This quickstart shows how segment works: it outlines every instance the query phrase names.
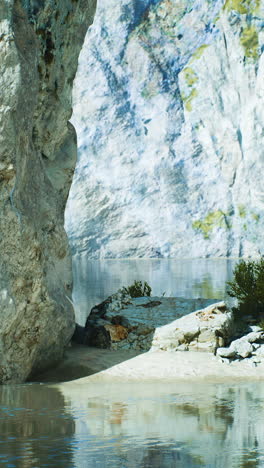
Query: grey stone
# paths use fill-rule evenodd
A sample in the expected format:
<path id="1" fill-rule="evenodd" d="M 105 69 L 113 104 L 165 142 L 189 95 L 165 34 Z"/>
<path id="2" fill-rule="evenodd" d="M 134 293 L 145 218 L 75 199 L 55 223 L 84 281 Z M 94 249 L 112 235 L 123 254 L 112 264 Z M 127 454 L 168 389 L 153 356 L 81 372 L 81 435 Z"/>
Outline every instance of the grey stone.
<path id="1" fill-rule="evenodd" d="M 264 343 L 263 345 L 259 345 L 261 346 L 256 350 L 255 350 L 254 354 L 259 357 L 262 357 L 262 355 L 264 359 Z"/>
<path id="2" fill-rule="evenodd" d="M 246 340 L 250 343 L 256 343 L 264 340 L 264 332 L 262 331 L 255 331 L 257 332 L 252 332 L 246 335 L 244 338 Z"/>
<path id="3" fill-rule="evenodd" d="M 252 345 L 246 340 L 242 338 L 237 340 L 236 340 L 231 343 L 230 348 L 231 350 L 235 351 L 237 355 L 242 356 L 240 357 L 245 358 L 251 355 L 254 350 Z"/>
<path id="4" fill-rule="evenodd" d="M 249 325 L 249 329 L 252 331 L 250 332 L 257 332 L 262 331 L 262 328 L 259 326 L 255 325 L 251 325 L 250 327 Z"/>
<path id="5" fill-rule="evenodd" d="M 223 358 L 231 358 L 235 357 L 237 353 L 236 352 L 235 350 L 229 347 L 220 347 L 222 348 L 218 348 L 216 352 L 218 356 L 222 357 Z"/>
<path id="6" fill-rule="evenodd" d="M 133 342 L 137 340 L 138 338 L 136 334 L 134 333 L 130 333 L 128 336 L 128 340 L 129 342 Z"/>
<path id="7" fill-rule="evenodd" d="M 264 355 L 264 344 L 262 345 L 257 342 L 263 339 L 262 332 L 258 331 L 254 331 L 236 340 L 232 341 L 228 348 L 222 347 L 217 349 L 217 355 L 221 357 L 233 359 L 232 358 L 238 357 L 246 359 L 253 355 L 258 357 L 257 362 L 259 362 L 260 356 Z"/>
<path id="8" fill-rule="evenodd" d="M 64 211 L 76 160 L 77 147 L 75 130 L 69 121 L 71 114 L 71 89 L 77 66 L 79 53 L 86 31 L 93 18 L 96 0 L 81 0 L 70 2 L 48 0 L 36 2 L 32 0 L 23 1 L 1 0 L 0 11 L 0 85 L 1 92 L 0 109 L 0 276 L 0 383 L 24 381 L 33 373 L 53 364 L 60 359 L 74 331 L 75 324 L 71 296 L 72 281 L 70 256 L 67 237 L 64 228 Z"/>

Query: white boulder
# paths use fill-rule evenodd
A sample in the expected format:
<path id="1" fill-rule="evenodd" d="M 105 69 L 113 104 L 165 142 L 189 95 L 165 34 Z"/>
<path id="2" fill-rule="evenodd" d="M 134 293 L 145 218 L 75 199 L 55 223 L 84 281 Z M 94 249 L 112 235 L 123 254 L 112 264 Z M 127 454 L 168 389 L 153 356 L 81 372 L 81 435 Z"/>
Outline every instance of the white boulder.
<path id="1" fill-rule="evenodd" d="M 152 346 L 152 350 L 160 349 L 165 350 L 173 349 L 176 350 L 181 350 L 183 345 L 191 350 L 202 351 L 210 351 L 215 352 L 217 348 L 227 342 L 233 332 L 233 319 L 232 314 L 227 308 L 225 302 L 220 302 L 209 306 L 202 310 L 199 310 L 172 322 L 172 323 L 156 329 L 153 339 Z"/>

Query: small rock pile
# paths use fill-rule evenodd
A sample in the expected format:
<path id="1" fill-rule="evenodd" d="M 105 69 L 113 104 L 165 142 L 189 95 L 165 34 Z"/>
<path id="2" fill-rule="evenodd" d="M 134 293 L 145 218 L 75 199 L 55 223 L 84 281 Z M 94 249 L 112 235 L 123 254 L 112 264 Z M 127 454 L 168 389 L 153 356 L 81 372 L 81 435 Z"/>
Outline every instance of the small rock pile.
<path id="1" fill-rule="evenodd" d="M 240 338 L 233 341 L 231 343 L 228 347 L 219 347 L 217 350 L 217 355 L 225 362 L 230 362 L 236 360 L 246 359 L 256 364 L 261 362 L 264 358 L 264 331 L 260 327 L 256 326 L 252 326 L 250 332 Z"/>

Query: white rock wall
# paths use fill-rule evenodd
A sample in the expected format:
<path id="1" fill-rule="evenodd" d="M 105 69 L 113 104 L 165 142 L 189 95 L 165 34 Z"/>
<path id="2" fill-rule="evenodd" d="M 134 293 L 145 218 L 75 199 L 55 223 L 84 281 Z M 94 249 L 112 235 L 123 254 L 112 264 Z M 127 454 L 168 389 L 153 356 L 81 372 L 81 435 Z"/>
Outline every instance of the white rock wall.
<path id="1" fill-rule="evenodd" d="M 264 64 L 264 0 L 138 0 L 132 1 L 99 0 L 95 23 L 88 33 L 81 55 L 79 69 L 74 88 L 74 122 L 78 134 L 79 158 L 66 213 L 66 225 L 73 251 L 87 251 L 91 258 L 116 257 L 141 257 L 254 256 L 264 253 L 263 230 L 264 194 L 263 190 Z"/>

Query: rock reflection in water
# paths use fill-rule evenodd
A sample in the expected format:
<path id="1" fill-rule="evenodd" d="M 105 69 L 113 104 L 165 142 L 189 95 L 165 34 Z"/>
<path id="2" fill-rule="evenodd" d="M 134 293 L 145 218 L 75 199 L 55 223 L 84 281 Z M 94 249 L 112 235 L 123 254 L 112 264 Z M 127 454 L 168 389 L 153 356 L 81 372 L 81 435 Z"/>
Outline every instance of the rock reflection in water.
<path id="1" fill-rule="evenodd" d="M 21 386 L 0 386 L 0 466 L 27 468 L 54 467 L 72 468 L 72 445 L 68 440 L 74 433 L 75 426 L 72 417 L 64 410 L 64 399 L 60 392 L 56 390 L 43 385 L 25 385 Z"/>
<path id="2" fill-rule="evenodd" d="M 131 284 L 136 279 L 146 281 L 152 286 L 152 296 L 161 296 L 164 292 L 166 296 L 194 298 L 201 297 L 210 299 L 215 298 L 223 299 L 226 295 L 226 287 L 225 282 L 232 278 L 232 271 L 236 261 L 225 259 L 138 259 L 118 260 L 114 259 L 106 260 L 89 260 L 85 254 L 73 256 L 74 289 L 73 293 L 77 322 L 84 325 L 91 308 L 118 290 L 122 286 Z"/>
<path id="3" fill-rule="evenodd" d="M 54 388 L 44 385 L 5 386 L 0 388 L 1 413 L 0 422 L 0 465 L 8 467 L 29 468 L 51 467 L 56 468 L 186 468 L 206 467 L 211 468 L 260 468 L 264 466 L 264 389 L 262 383 L 213 384 L 173 383 L 126 383 L 91 382 L 87 384 L 77 383 L 61 384 Z"/>
<path id="4" fill-rule="evenodd" d="M 61 386 L 62 391 L 73 414 L 77 413 L 83 415 L 76 421 L 75 436 L 79 443 L 79 447 L 74 454 L 74 467 L 79 468 L 105 467 L 146 468 L 175 467 L 190 468 L 194 467 L 235 468 L 264 466 L 264 389 L 262 383 L 226 385 L 170 383 L 136 384 L 101 384 L 90 383 L 89 385 L 73 386 Z M 83 459 L 83 450 L 88 449 L 88 441 L 92 436 L 95 442 L 88 458 Z"/>

